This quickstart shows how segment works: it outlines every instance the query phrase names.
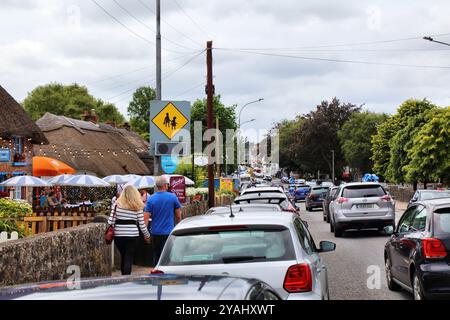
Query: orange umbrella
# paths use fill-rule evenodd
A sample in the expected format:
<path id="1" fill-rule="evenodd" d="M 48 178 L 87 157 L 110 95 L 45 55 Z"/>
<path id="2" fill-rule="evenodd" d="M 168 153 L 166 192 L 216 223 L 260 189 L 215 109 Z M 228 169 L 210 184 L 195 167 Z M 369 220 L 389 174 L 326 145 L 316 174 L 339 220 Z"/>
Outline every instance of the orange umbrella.
<path id="1" fill-rule="evenodd" d="M 45 177 L 56 176 L 64 174 L 74 174 L 77 172 L 73 168 L 62 162 L 51 158 L 43 157 L 33 157 L 33 176 L 38 177 Z"/>

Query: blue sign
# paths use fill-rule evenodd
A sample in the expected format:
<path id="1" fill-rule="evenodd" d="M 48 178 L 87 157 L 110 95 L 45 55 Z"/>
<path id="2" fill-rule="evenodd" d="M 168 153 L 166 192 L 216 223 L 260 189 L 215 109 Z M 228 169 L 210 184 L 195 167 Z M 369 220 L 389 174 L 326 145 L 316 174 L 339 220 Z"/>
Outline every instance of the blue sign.
<path id="1" fill-rule="evenodd" d="M 10 162 L 11 156 L 11 150 L 9 149 L 0 149 L 0 162 Z"/>
<path id="2" fill-rule="evenodd" d="M 175 173 L 179 163 L 179 161 L 178 157 L 168 156 L 164 156 L 161 158 L 161 162 L 162 168 L 166 174 L 171 174 Z"/>

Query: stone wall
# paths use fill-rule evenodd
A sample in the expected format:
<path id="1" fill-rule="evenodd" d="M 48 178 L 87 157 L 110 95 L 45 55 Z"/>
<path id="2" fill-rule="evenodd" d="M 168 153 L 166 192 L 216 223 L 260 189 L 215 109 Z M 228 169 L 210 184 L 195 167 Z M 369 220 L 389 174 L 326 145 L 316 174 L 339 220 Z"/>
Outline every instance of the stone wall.
<path id="1" fill-rule="evenodd" d="M 106 228 L 106 224 L 91 224 L 83 226 L 40 235 L 30 238 L 0 244 L 0 286 L 8 286 L 22 284 L 66 279 L 71 275 L 67 274 L 69 266 L 80 266 L 81 278 L 108 276 L 112 274 L 111 257 L 111 247 L 106 245 L 104 241 L 104 235 Z"/>
<path id="2" fill-rule="evenodd" d="M 394 185 L 388 185 L 386 188 L 391 195 L 393 196 L 396 201 L 406 202 L 409 203 L 409 202 L 412 198 L 414 194 L 415 193 L 413 189 L 409 187 L 405 187 Z"/>

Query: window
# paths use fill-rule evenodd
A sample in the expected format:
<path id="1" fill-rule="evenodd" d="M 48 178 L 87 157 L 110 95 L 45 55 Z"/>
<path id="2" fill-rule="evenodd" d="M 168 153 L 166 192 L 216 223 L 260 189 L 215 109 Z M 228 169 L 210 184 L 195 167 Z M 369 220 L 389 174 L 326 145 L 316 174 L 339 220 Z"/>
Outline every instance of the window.
<path id="1" fill-rule="evenodd" d="M 409 232 L 413 222 L 415 216 L 419 207 L 415 206 L 410 208 L 404 213 L 404 214 L 401 219 L 398 226 L 398 233 L 405 233 Z"/>
<path id="2" fill-rule="evenodd" d="M 440 209 L 435 211 L 434 218 L 434 232 L 435 236 L 440 237 L 448 237 L 450 234 L 450 207 L 448 208 Z"/>
<path id="3" fill-rule="evenodd" d="M 275 261 L 284 261 L 295 260 L 295 256 L 289 230 L 281 227 L 264 229 L 263 227 L 259 227 L 252 230 L 223 231 L 217 232 L 201 232 L 193 234 L 177 235 L 175 234 L 170 237 L 161 259 L 161 265 L 166 266 L 199 265 L 205 265 L 231 263 L 243 263 Z"/>
<path id="4" fill-rule="evenodd" d="M 425 231 L 426 227 L 427 211 L 425 207 L 420 206 L 417 211 L 417 215 L 416 213 L 413 221 L 412 224 L 413 231 L 421 231 L 421 232 Z"/>
<path id="5" fill-rule="evenodd" d="M 295 219 L 294 224 L 297 234 L 297 235 L 302 246 L 302 247 L 308 255 L 310 255 L 317 251 L 313 240 L 311 236 L 303 223 L 303 222 L 298 219 Z"/>
<path id="6" fill-rule="evenodd" d="M 381 197 L 386 195 L 385 191 L 381 186 L 377 185 L 363 185 L 361 186 L 353 186 L 347 187 L 344 189 L 342 197 L 347 198 L 358 198 L 377 197 Z"/>

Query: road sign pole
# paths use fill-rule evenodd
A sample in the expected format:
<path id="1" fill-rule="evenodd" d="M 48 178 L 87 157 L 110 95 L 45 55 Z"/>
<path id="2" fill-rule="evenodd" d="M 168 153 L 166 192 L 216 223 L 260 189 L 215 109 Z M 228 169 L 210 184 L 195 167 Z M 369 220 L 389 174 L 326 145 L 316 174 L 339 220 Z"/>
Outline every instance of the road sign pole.
<path id="1" fill-rule="evenodd" d="M 214 95 L 213 72 L 213 61 L 212 50 L 213 42 L 208 40 L 207 45 L 207 112 L 207 122 L 208 130 L 214 129 L 213 117 L 214 115 Z M 215 206 L 215 189 L 214 170 L 214 166 L 212 162 L 212 156 L 213 155 L 209 154 L 208 169 L 208 181 L 209 207 L 211 208 Z M 209 140 L 210 142 L 212 137 L 211 136 Z"/>

